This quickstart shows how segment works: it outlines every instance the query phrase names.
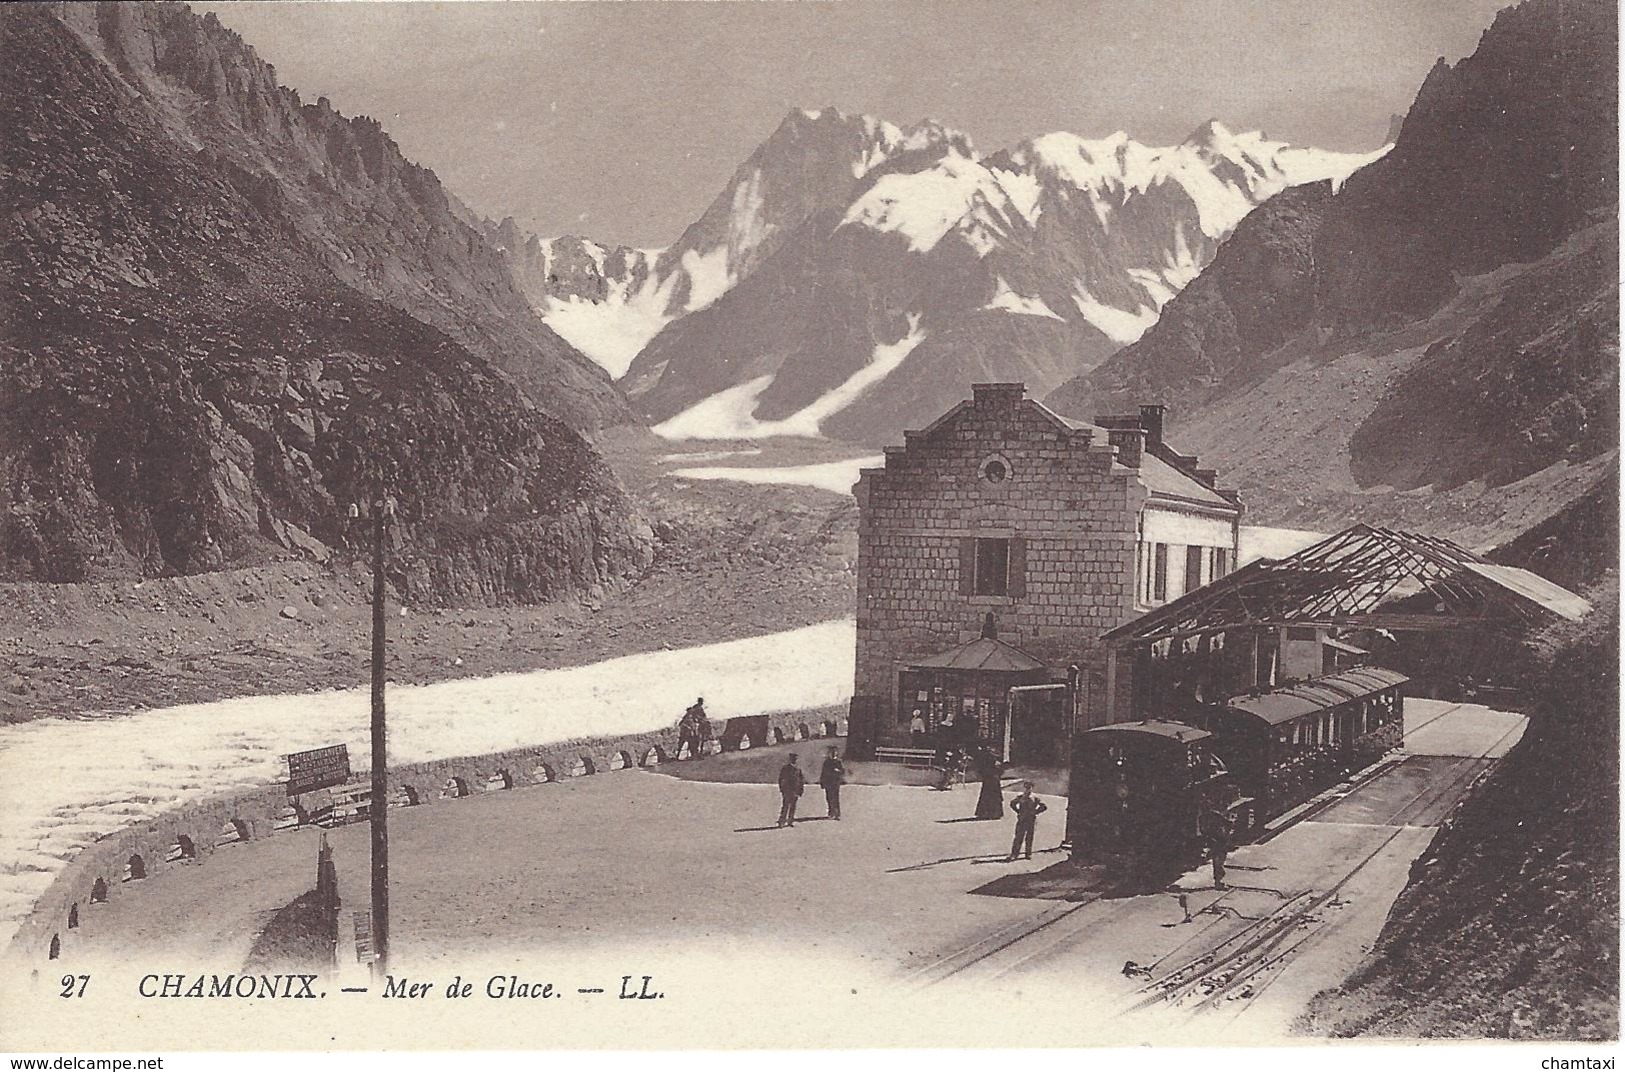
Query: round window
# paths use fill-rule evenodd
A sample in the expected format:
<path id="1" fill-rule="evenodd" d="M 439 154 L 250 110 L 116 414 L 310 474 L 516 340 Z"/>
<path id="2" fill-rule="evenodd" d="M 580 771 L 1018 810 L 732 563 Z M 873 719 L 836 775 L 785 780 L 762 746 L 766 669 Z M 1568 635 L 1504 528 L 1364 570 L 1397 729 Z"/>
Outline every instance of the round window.
<path id="1" fill-rule="evenodd" d="M 994 483 L 1002 482 L 1007 477 L 1007 468 L 1002 461 L 995 459 L 989 462 L 984 470 L 984 475 L 987 480 Z"/>

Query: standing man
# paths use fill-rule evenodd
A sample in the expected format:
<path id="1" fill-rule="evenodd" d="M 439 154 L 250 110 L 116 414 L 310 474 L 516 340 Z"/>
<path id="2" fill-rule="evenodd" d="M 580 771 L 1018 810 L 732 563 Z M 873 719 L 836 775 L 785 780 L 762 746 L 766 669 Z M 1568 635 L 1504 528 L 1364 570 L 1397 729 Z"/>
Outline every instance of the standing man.
<path id="1" fill-rule="evenodd" d="M 922 748 L 925 743 L 927 732 L 927 726 L 921 710 L 918 708 L 914 708 L 910 725 L 911 746 L 915 748 Z"/>
<path id="2" fill-rule="evenodd" d="M 1034 782 L 1024 781 L 1022 793 L 1011 802 L 1011 807 L 1016 816 L 1014 836 L 1008 860 L 1013 863 L 1023 851 L 1026 859 L 1031 859 L 1037 816 L 1047 810 L 1047 806 L 1033 795 Z"/>
<path id="3" fill-rule="evenodd" d="M 1225 867 L 1232 830 L 1231 822 L 1227 814 L 1215 808 L 1211 808 L 1203 814 L 1200 826 L 1201 832 L 1210 849 L 1215 889 L 1226 889 L 1224 879 L 1226 871 Z"/>
<path id="4" fill-rule="evenodd" d="M 695 707 L 691 706 L 683 715 L 679 722 L 679 740 L 676 752 L 676 758 L 683 758 L 685 746 L 688 750 L 686 755 L 690 758 L 696 758 L 700 754 L 698 733 L 695 715 Z"/>
<path id="5" fill-rule="evenodd" d="M 710 745 L 713 738 L 713 732 L 712 725 L 704 708 L 703 697 L 699 697 L 692 709 L 695 715 L 695 729 L 697 741 L 697 750 L 700 755 L 710 755 Z"/>
<path id="6" fill-rule="evenodd" d="M 824 790 L 827 806 L 827 817 L 837 821 L 841 819 L 840 790 L 846 775 L 844 764 L 839 757 L 839 747 L 831 747 L 821 769 L 819 783 Z"/>
<path id="7" fill-rule="evenodd" d="M 779 828 L 793 827 L 797 802 L 805 787 L 805 776 L 799 767 L 796 754 L 790 754 L 785 764 L 779 771 L 778 782 L 782 800 L 778 824 Z"/>

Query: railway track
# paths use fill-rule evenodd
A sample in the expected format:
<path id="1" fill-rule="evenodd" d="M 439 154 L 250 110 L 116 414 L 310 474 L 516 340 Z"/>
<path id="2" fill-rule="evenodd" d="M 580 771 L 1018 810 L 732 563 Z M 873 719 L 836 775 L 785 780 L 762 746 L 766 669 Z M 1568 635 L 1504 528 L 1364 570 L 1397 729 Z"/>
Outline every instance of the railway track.
<path id="1" fill-rule="evenodd" d="M 1188 1011 L 1192 1017 L 1224 1007 L 1239 1016 L 1282 973 L 1287 965 L 1325 932 L 1322 913 L 1339 908 L 1342 892 L 1406 830 L 1402 817 L 1423 812 L 1486 772 L 1469 762 L 1442 782 L 1430 784 L 1400 803 L 1376 826 L 1399 823 L 1326 890 L 1279 894 L 1282 902 L 1261 916 L 1249 916 L 1225 904 L 1236 890 L 1229 891 L 1197 914 L 1214 917 L 1148 967 L 1155 973 L 1120 1011 L 1124 1016 L 1161 1006 Z M 1087 928 L 1099 923 L 1078 914 L 1103 897 L 1103 893 L 1008 925 L 905 975 L 901 985 L 906 992 L 922 991 L 948 981 L 991 980 L 1008 975 L 1062 951 L 1083 939 Z M 1457 703 L 1412 729 L 1418 731 L 1461 707 Z M 1515 726 L 1484 750 L 1487 756 L 1519 730 Z M 1200 950 L 1163 969 L 1195 944 Z M 1233 922 L 1241 924 L 1226 933 L 1221 929 Z"/>
<path id="2" fill-rule="evenodd" d="M 1224 1005 L 1234 1009 L 1232 1018 L 1241 1014 L 1280 976 L 1289 962 L 1325 933 L 1320 912 L 1338 908 L 1341 893 L 1408 828 L 1401 822 L 1337 881 L 1325 891 L 1307 891 L 1288 897 L 1280 906 L 1215 945 L 1152 978 L 1122 1012 L 1129 1015 L 1162 1005 L 1188 1009 L 1192 1017 Z M 1380 825 L 1392 824 L 1414 809 L 1422 811 L 1457 792 L 1484 773 L 1482 769 L 1467 763 L 1449 779 L 1424 788 L 1399 805 Z M 1517 731 L 1514 727 L 1484 751 L 1491 752 Z M 1154 971 L 1188 941 L 1151 965 Z"/>
<path id="3" fill-rule="evenodd" d="M 984 965 L 1014 947 L 1060 923 L 1101 898 L 1096 896 L 1063 907 L 1057 906 L 1032 919 L 1022 919 L 991 933 L 964 947 L 908 973 L 901 981 L 904 992 L 918 992 L 964 974 Z"/>

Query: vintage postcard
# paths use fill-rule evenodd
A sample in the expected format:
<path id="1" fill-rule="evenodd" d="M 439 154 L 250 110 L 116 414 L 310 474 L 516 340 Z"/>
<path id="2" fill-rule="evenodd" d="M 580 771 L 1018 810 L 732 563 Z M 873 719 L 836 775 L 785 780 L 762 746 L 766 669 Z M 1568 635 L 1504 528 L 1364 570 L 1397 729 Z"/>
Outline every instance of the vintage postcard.
<path id="1" fill-rule="evenodd" d="M 372 1064 L 381 1051 L 1251 1046 L 1392 1042 L 1542 1040 L 1543 1068 L 1605 1067 L 1619 1034 L 1619 11 L 1613 0 L 853 0 L 845 3 L 197 2 L 11 3 L 0 14 L 0 1051 L 40 1055 L 306 1051 Z"/>

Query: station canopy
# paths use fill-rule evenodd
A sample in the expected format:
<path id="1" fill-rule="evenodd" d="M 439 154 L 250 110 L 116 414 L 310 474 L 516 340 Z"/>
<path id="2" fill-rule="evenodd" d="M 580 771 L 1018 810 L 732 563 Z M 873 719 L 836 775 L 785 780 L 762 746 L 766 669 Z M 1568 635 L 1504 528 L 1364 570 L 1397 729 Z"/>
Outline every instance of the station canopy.
<path id="1" fill-rule="evenodd" d="M 1106 643 L 1135 644 L 1255 627 L 1313 627 L 1387 629 L 1391 631 L 1514 628 L 1562 619 L 1578 620 L 1592 608 L 1583 598 L 1527 570 L 1494 563 L 1443 538 L 1358 524 L 1283 559 L 1259 559 L 1104 635 Z"/>
<path id="2" fill-rule="evenodd" d="M 1000 673 L 1021 674 L 1045 670 L 1045 664 L 1022 651 L 993 637 L 984 636 L 934 656 L 918 659 L 908 664 L 911 670 L 953 670 L 986 673 Z"/>

